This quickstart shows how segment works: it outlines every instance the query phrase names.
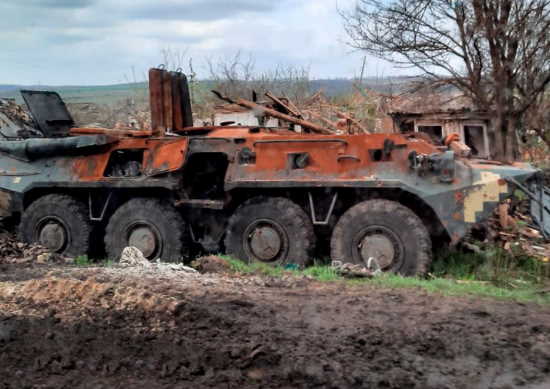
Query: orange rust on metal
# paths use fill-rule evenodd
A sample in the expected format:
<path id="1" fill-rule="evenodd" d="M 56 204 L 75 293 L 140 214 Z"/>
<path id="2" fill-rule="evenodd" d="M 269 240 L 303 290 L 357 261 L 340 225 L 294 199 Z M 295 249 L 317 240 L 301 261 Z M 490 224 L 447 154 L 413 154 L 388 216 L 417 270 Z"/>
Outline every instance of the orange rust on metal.
<path id="1" fill-rule="evenodd" d="M 171 132 L 174 128 L 173 123 L 174 103 L 173 99 L 174 95 L 173 90 L 173 78 L 169 72 L 165 72 L 163 75 L 163 90 L 162 103 L 163 107 L 164 127 L 159 128 L 159 132 L 162 137 L 167 131 Z"/>
<path id="2" fill-rule="evenodd" d="M 250 130 L 250 127 L 232 126 L 202 126 L 198 127 L 186 127 L 181 130 L 181 131 L 190 132 L 194 132 L 192 131 L 199 132 L 210 132 L 220 130 L 224 130 L 224 134 L 227 134 L 228 129 L 229 130 L 233 130 L 237 129 L 240 130 L 245 131 L 245 134 L 248 134 Z"/>
<path id="3" fill-rule="evenodd" d="M 165 123 L 163 105 L 163 76 L 165 72 L 160 69 L 150 69 L 149 74 L 149 86 L 150 100 L 151 122 L 152 131 L 157 134 L 165 127 Z"/>
<path id="4" fill-rule="evenodd" d="M 173 121 L 171 127 L 172 131 L 176 131 L 181 130 L 184 126 L 184 113 L 182 110 L 182 100 L 180 80 L 179 74 L 175 73 L 169 73 L 171 77 L 172 93 L 172 97 L 173 115 L 169 117 L 171 117 Z"/>
<path id="5" fill-rule="evenodd" d="M 69 131 L 71 135 L 94 134 L 103 134 L 122 137 L 123 136 L 147 137 L 152 135 L 152 131 L 144 130 L 119 130 L 100 128 L 73 128 Z"/>
<path id="6" fill-rule="evenodd" d="M 179 169 L 184 163 L 187 150 L 188 138 L 129 138 L 121 138 L 119 142 L 112 145 L 103 153 L 75 158 L 72 162 L 72 170 L 74 175 L 81 181 L 89 182 L 109 180 L 109 177 L 105 177 L 105 173 L 111 154 L 118 150 L 144 150 L 143 165 L 146 174 L 158 174 L 163 172 L 167 172 Z"/>
<path id="7" fill-rule="evenodd" d="M 188 138 L 179 138 L 169 142 L 165 140 L 161 142 L 150 142 L 152 146 L 148 148 L 148 156 L 146 157 L 145 170 L 147 174 L 155 174 L 177 170 L 183 166 L 185 160 L 188 144 Z"/>
<path id="8" fill-rule="evenodd" d="M 234 181 L 255 179 L 256 180 L 284 181 L 290 178 L 297 181 L 302 180 L 314 180 L 321 176 L 329 176 L 336 181 L 363 180 L 373 180 L 381 163 L 373 158 L 373 151 L 382 150 L 386 139 L 392 140 L 398 146 L 387 159 L 394 162 L 384 168 L 393 170 L 397 173 L 408 174 L 409 170 L 408 154 L 414 150 L 420 153 L 430 154 L 435 151 L 435 146 L 421 142 L 409 142 L 402 136 L 398 134 L 344 135 L 323 136 L 318 134 L 302 135 L 294 133 L 287 134 L 283 137 L 267 133 L 247 134 L 244 130 L 232 129 L 212 131 L 207 137 L 220 138 L 225 136 L 229 138 L 242 138 L 245 146 L 254 151 L 256 155 L 254 164 L 235 166 L 231 176 Z M 289 158 L 296 153 L 307 153 L 309 157 L 309 164 L 303 169 L 289 169 Z"/>
<path id="9" fill-rule="evenodd" d="M 96 181 L 103 177 L 104 172 L 107 166 L 110 154 L 110 152 L 101 154 L 84 157 L 75 158 L 72 164 L 72 169 L 74 174 L 79 180 L 88 182 L 92 181 Z"/>
<path id="10" fill-rule="evenodd" d="M 106 178 L 104 175 L 112 152 L 125 149 L 145 149 L 147 138 L 121 138 L 119 142 L 111 145 L 104 153 L 96 154 L 75 158 L 72 163 L 72 171 L 79 180 L 89 182 L 98 181 Z"/>

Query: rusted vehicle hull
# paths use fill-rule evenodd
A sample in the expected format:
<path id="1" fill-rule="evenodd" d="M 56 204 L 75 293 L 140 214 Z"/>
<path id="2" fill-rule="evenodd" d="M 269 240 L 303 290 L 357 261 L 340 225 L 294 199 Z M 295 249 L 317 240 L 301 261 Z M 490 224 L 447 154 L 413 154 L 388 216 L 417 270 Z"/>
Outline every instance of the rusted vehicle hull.
<path id="1" fill-rule="evenodd" d="M 39 123 L 49 123 L 48 131 L 56 137 L 0 142 L 0 201 L 2 216 L 19 219 L 22 239 L 41 242 L 56 251 L 77 255 L 90 252 L 98 235 L 104 237 L 107 254 L 115 259 L 125 245 L 135 245 L 150 259 L 180 260 L 198 251 L 224 251 L 246 260 L 257 260 L 275 264 L 295 263 L 305 265 L 324 248 L 336 260 L 367 264 L 374 260 L 385 270 L 408 274 L 422 274 L 430 267 L 432 242 L 455 244 L 477 223 L 486 219 L 500 201 L 511 195 L 515 183 L 526 186 L 537 171 L 527 165 L 505 165 L 456 157 L 452 152 L 415 137 L 396 134 L 341 135 L 318 133 L 297 133 L 284 128 L 242 127 L 191 127 L 189 98 L 184 75 L 152 69 L 150 77 L 152 131 L 72 128 L 62 103 L 50 95 L 32 97 L 41 101 L 54 100 L 60 126 L 53 128 L 46 112 L 31 108 Z"/>

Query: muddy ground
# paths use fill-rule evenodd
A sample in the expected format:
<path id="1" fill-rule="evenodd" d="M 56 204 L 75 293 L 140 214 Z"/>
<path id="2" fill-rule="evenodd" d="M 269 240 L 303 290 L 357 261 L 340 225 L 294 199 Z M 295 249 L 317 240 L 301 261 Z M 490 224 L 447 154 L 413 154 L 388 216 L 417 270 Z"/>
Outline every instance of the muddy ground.
<path id="1" fill-rule="evenodd" d="M 339 283 L 324 284 L 306 279 L 270 279 L 257 276 L 207 275 L 149 269 L 79 268 L 64 265 L 0 264 L 0 388 L 277 388 L 281 387 L 360 388 L 550 388 L 550 307 L 481 299 L 434 296 L 419 290 L 377 288 L 369 285 L 355 286 Z"/>

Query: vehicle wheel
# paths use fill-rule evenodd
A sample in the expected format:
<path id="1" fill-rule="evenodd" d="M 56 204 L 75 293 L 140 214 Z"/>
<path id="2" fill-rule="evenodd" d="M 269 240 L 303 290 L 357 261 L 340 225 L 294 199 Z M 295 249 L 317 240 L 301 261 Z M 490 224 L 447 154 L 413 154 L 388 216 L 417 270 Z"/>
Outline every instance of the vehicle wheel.
<path id="1" fill-rule="evenodd" d="M 51 194 L 38 198 L 23 212 L 19 228 L 19 238 L 26 243 L 38 243 L 53 252 L 70 256 L 85 255 L 89 253 L 92 228 L 87 208 L 84 204 L 72 197 L 67 195 Z"/>
<path id="2" fill-rule="evenodd" d="M 181 261 L 187 254 L 186 250 L 187 225 L 182 217 L 173 206 L 163 203 L 159 200 L 151 198 L 136 198 L 128 201 L 119 207 L 111 217 L 106 228 L 105 241 L 106 250 L 108 257 L 117 261 L 125 247 L 132 246 L 138 248 L 148 260 L 161 259 L 165 261 Z"/>
<path id="3" fill-rule="evenodd" d="M 315 243 L 315 236 L 312 223 L 307 215 L 300 206 L 285 198 L 274 198 L 256 197 L 245 202 L 237 209 L 230 219 L 224 243 L 227 254 L 248 262 L 261 262 L 273 265 L 295 264 L 301 267 L 307 265 L 311 258 Z"/>
<path id="4" fill-rule="evenodd" d="M 427 272 L 432 258 L 431 241 L 428 231 L 419 217 L 408 208 L 396 202 L 387 200 L 369 200 L 356 205 L 342 215 L 333 232 L 331 240 L 331 256 L 333 261 L 367 265 L 369 258 L 375 258 L 382 271 L 393 272 L 408 276 L 422 275 Z"/>

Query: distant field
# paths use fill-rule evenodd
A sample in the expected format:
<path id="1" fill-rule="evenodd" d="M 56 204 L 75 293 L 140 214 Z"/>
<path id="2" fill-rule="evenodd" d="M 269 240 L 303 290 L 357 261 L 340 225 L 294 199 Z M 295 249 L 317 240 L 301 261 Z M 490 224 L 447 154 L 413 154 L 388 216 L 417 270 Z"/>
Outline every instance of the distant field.
<path id="1" fill-rule="evenodd" d="M 19 92 L 20 89 L 42 90 L 49 90 L 58 92 L 67 103 L 90 103 L 110 105 L 126 98 L 136 96 L 147 96 L 148 83 L 131 83 L 106 86 L 62 86 L 58 87 L 44 86 L 32 86 L 0 85 L 0 98 L 15 98 L 21 103 L 21 98 Z M 353 81 L 345 79 L 336 79 L 332 80 L 315 80 L 311 81 L 311 88 L 313 93 L 321 89 L 329 96 L 336 96 L 352 92 L 353 90 Z M 395 92 L 403 85 L 404 79 L 366 79 L 364 85 L 368 88 L 384 93 Z M 211 86 L 209 81 L 201 81 L 198 87 L 208 88 Z"/>
<path id="2" fill-rule="evenodd" d="M 137 83 L 135 84 L 123 84 L 108 86 L 64 86 L 60 87 L 40 86 L 0 86 L 0 98 L 15 98 L 19 101 L 22 101 L 19 92 L 20 89 L 42 90 L 49 90 L 58 92 L 67 103 L 83 103 L 110 104 L 132 96 L 141 95 L 146 95 L 147 91 L 147 83 Z"/>

